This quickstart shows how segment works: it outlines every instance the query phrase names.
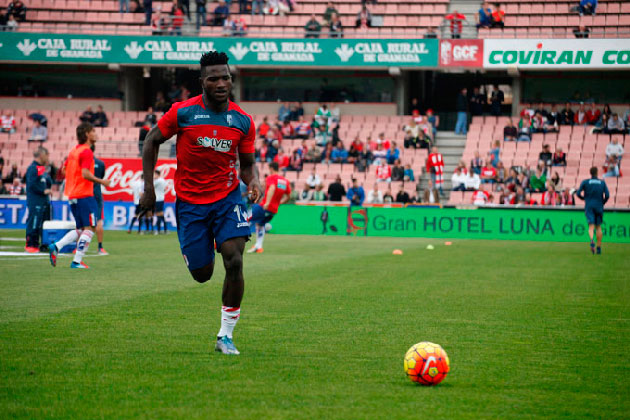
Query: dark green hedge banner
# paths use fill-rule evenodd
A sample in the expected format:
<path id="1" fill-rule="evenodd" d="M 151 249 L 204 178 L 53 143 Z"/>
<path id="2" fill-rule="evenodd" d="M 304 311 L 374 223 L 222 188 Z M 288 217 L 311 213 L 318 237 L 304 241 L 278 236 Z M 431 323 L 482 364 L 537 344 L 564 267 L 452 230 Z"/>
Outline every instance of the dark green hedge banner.
<path id="1" fill-rule="evenodd" d="M 284 39 L 174 37 L 156 36 L 152 37 L 97 35 L 82 35 L 0 32 L 0 61 L 26 61 L 60 63 L 108 63 L 154 65 L 197 64 L 202 53 L 212 50 L 225 51 L 230 57 L 231 65 L 266 66 L 318 66 L 371 67 L 438 67 L 438 40 L 430 39 L 379 40 L 371 39 Z"/>
<path id="2" fill-rule="evenodd" d="M 588 240 L 588 228 L 583 211 L 498 209 L 413 208 L 359 208 L 289 205 L 282 206 L 272 222 L 274 233 L 287 234 L 379 236 L 446 238 L 492 239 L 541 241 L 581 242 Z M 608 242 L 630 243 L 630 212 L 605 212 L 603 226 L 604 240 Z"/>

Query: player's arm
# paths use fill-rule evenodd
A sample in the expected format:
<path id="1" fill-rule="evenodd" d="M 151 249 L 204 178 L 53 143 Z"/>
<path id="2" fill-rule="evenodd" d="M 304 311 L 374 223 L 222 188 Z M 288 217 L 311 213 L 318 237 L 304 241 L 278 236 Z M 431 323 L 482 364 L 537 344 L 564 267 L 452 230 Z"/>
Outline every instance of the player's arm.
<path id="1" fill-rule="evenodd" d="M 276 189 L 276 186 L 272 184 L 273 185 L 270 185 L 265 195 L 265 201 L 263 204 L 263 208 L 265 211 L 269 209 L 268 208 L 271 202 Z"/>
<path id="2" fill-rule="evenodd" d="M 139 203 L 142 208 L 150 209 L 155 205 L 154 172 L 157 160 L 160 145 L 164 143 L 167 139 L 163 135 L 158 126 L 154 126 L 149 132 L 145 138 L 143 146 L 143 156 L 142 154 L 144 185 L 144 193 L 141 198 Z"/>
<path id="3" fill-rule="evenodd" d="M 282 197 L 280 201 L 280 205 L 286 204 L 290 199 L 290 195 L 289 193 L 285 193 Z"/>
<path id="4" fill-rule="evenodd" d="M 255 158 L 254 153 L 239 153 L 240 169 L 240 177 L 248 187 L 248 192 L 253 203 L 258 203 L 262 197 L 262 188 L 258 178 L 258 173 L 255 164 Z"/>
<path id="5" fill-rule="evenodd" d="M 580 185 L 579 189 L 575 192 L 575 195 L 582 200 L 584 200 L 584 188 L 585 182 L 583 181 Z"/>
<path id="6" fill-rule="evenodd" d="M 91 182 L 99 184 L 108 187 L 111 181 L 98 178 L 93 174 L 92 169 L 94 164 L 94 160 L 93 153 L 88 149 L 79 154 L 79 164 L 81 168 L 81 173 L 83 178 Z"/>
<path id="7" fill-rule="evenodd" d="M 604 191 L 603 204 L 607 204 L 606 203 L 609 199 L 610 198 L 610 194 L 606 184 L 604 182 Z"/>

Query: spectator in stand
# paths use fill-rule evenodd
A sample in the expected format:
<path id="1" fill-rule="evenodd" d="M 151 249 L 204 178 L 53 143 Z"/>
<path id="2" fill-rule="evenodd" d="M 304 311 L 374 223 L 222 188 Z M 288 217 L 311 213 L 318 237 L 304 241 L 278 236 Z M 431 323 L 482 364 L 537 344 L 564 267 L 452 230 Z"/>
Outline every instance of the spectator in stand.
<path id="1" fill-rule="evenodd" d="M 613 156 L 617 158 L 620 162 L 622 158 L 624 153 L 624 149 L 622 145 L 618 143 L 620 142 L 618 137 L 613 137 L 611 143 L 608 144 L 605 151 L 606 155 L 606 158 L 609 158 Z"/>
<path id="2" fill-rule="evenodd" d="M 575 190 L 573 189 L 565 188 L 562 193 L 561 196 L 561 201 L 563 205 L 575 205 L 575 196 L 574 198 Z"/>
<path id="3" fill-rule="evenodd" d="M 497 174 L 496 182 L 500 184 L 503 184 L 505 180 L 506 176 L 506 169 L 502 161 L 499 161 L 496 168 Z"/>
<path id="4" fill-rule="evenodd" d="M 362 206 L 365 198 L 365 194 L 363 188 L 359 184 L 357 179 L 352 178 L 352 187 L 348 189 L 346 196 L 350 202 L 350 206 Z"/>
<path id="5" fill-rule="evenodd" d="M 469 107 L 471 116 L 479 116 L 483 115 L 484 109 L 486 105 L 486 95 L 480 93 L 479 87 L 474 87 L 472 95 L 470 99 L 470 105 Z"/>
<path id="6" fill-rule="evenodd" d="M 551 152 L 550 147 L 548 144 L 544 144 L 542 150 L 539 154 L 539 162 L 541 162 L 547 167 L 551 166 L 553 156 Z"/>
<path id="7" fill-rule="evenodd" d="M 270 126 L 268 122 L 268 117 L 264 116 L 262 123 L 259 125 L 258 130 L 258 134 L 259 138 L 266 138 L 267 134 L 270 130 Z"/>
<path id="8" fill-rule="evenodd" d="M 519 127 L 517 141 L 531 141 L 532 127 L 531 119 L 528 114 L 525 114 L 519 122 Z"/>
<path id="9" fill-rule="evenodd" d="M 401 188 L 397 194 L 395 201 L 397 203 L 406 204 L 411 202 L 411 200 L 408 193 L 402 188 Z"/>
<path id="10" fill-rule="evenodd" d="M 589 38 L 590 34 L 590 29 L 583 25 L 581 25 L 574 29 L 573 30 L 574 37 L 580 39 Z"/>
<path id="11" fill-rule="evenodd" d="M 327 199 L 326 193 L 323 190 L 323 186 L 324 185 L 320 184 L 316 186 L 315 190 L 311 190 L 312 193 L 309 198 L 309 201 L 326 201 Z"/>
<path id="12" fill-rule="evenodd" d="M 16 121 L 14 117 L 10 112 L 9 110 L 6 110 L 4 115 L 2 115 L 1 120 L 1 124 L 0 131 L 4 133 L 15 133 L 17 128 Z"/>
<path id="13" fill-rule="evenodd" d="M 504 181 L 504 185 L 506 190 L 513 191 L 515 191 L 516 187 L 520 186 L 520 182 L 518 179 L 518 175 L 515 169 L 512 167 L 509 171 L 509 175 L 508 176 Z"/>
<path id="14" fill-rule="evenodd" d="M 534 107 L 530 104 L 529 103 L 525 103 L 523 106 L 523 108 L 521 111 L 520 116 L 523 117 L 527 116 L 531 118 L 535 115 L 535 111 Z"/>
<path id="15" fill-rule="evenodd" d="M 386 159 L 388 164 L 392 164 L 397 160 L 399 160 L 400 155 L 400 151 L 397 147 L 396 142 L 392 141 L 390 144 L 390 147 L 387 151 L 386 155 Z"/>
<path id="16" fill-rule="evenodd" d="M 558 123 L 561 125 L 573 125 L 574 123 L 574 117 L 575 115 L 573 111 L 571 110 L 570 103 L 567 102 L 564 109 L 560 112 L 558 119 Z"/>
<path id="17" fill-rule="evenodd" d="M 389 204 L 394 202 L 394 198 L 392 195 L 391 188 L 389 185 L 383 197 L 383 201 L 385 204 Z"/>
<path id="18" fill-rule="evenodd" d="M 19 171 L 18 172 L 18 167 L 16 163 L 13 163 L 10 171 L 4 179 L 3 177 L 3 183 L 13 183 L 15 178 L 21 179 L 21 175 Z"/>
<path id="19" fill-rule="evenodd" d="M 604 165 L 604 172 L 603 178 L 611 177 L 620 177 L 619 161 L 616 155 L 608 156 Z"/>
<path id="20" fill-rule="evenodd" d="M 107 127 L 108 125 L 108 119 L 103 109 L 102 105 L 97 106 L 97 113 L 96 111 L 93 115 L 93 125 L 96 127 Z"/>
<path id="21" fill-rule="evenodd" d="M 437 39 L 438 37 L 438 35 L 434 27 L 429 27 L 425 33 L 423 37 L 423 38 L 428 39 Z"/>
<path id="22" fill-rule="evenodd" d="M 557 108 L 555 103 L 551 105 L 551 109 L 550 111 L 546 113 L 547 123 L 549 126 L 553 126 L 556 131 L 558 131 L 559 119 L 559 113 L 556 108 Z"/>
<path id="23" fill-rule="evenodd" d="M 468 114 L 467 112 L 468 110 L 467 89 L 463 87 L 458 94 L 456 100 L 457 121 L 455 127 L 455 134 L 463 135 L 467 135 Z"/>
<path id="24" fill-rule="evenodd" d="M 323 15 L 323 18 L 326 24 L 329 25 L 332 19 L 331 19 L 333 14 L 338 14 L 339 13 L 330 0 L 327 4 L 327 7 Z"/>
<path id="25" fill-rule="evenodd" d="M 170 25 L 170 17 L 162 12 L 161 5 L 158 5 L 156 9 L 156 14 L 153 18 L 152 27 L 152 35 L 164 35 L 168 34 L 168 30 Z"/>
<path id="26" fill-rule="evenodd" d="M 342 197 L 346 195 L 346 191 L 341 181 L 341 177 L 338 175 L 333 183 L 330 184 L 327 192 L 329 201 L 338 202 L 342 202 Z"/>
<path id="27" fill-rule="evenodd" d="M 440 195 L 438 191 L 434 186 L 434 184 L 431 180 L 427 180 L 427 187 L 424 191 L 422 195 L 423 199 L 422 198 L 422 203 L 429 204 L 440 204 Z"/>
<path id="28" fill-rule="evenodd" d="M 580 15 L 580 16 L 585 15 L 595 15 L 596 13 L 597 5 L 598 1 L 596 0 L 580 0 L 580 4 L 579 4 L 578 8 Z"/>
<path id="29" fill-rule="evenodd" d="M 491 193 L 487 191 L 482 190 L 478 190 L 473 193 L 472 200 L 474 205 L 479 206 L 485 205 L 489 203 L 491 203 L 493 197 Z"/>
<path id="30" fill-rule="evenodd" d="M 541 200 L 541 205 L 555 206 L 561 204 L 561 200 L 559 194 L 555 190 L 555 185 L 550 179 L 547 183 L 547 189 L 543 194 Z"/>
<path id="31" fill-rule="evenodd" d="M 375 183 L 373 189 L 368 192 L 367 202 L 370 204 L 383 204 L 383 193 L 379 190 L 378 185 L 378 183 Z"/>
<path id="32" fill-rule="evenodd" d="M 593 130 L 592 128 L 592 133 L 597 134 L 603 133 L 607 133 L 608 131 L 608 126 L 610 119 L 608 115 L 603 113 L 599 120 L 595 123 Z"/>
<path id="33" fill-rule="evenodd" d="M 12 15 L 16 21 L 21 22 L 26 22 L 26 15 L 27 9 L 24 3 L 20 0 L 14 0 L 9 3 L 6 12 L 7 17 Z"/>
<path id="34" fill-rule="evenodd" d="M 403 181 L 408 182 L 415 182 L 415 175 L 413 169 L 412 169 L 410 164 L 406 164 L 403 175 Z"/>
<path id="35" fill-rule="evenodd" d="M 460 167 L 456 167 L 451 179 L 451 182 L 453 191 L 465 191 L 466 189 L 466 174 L 463 173 Z"/>
<path id="36" fill-rule="evenodd" d="M 456 39 L 461 38 L 462 28 L 463 24 L 461 23 L 466 20 L 466 16 L 462 14 L 455 10 L 451 13 L 446 15 L 445 18 L 446 20 L 450 21 L 451 38 Z"/>
<path id="37" fill-rule="evenodd" d="M 557 147 L 555 153 L 553 154 L 552 163 L 553 166 L 567 166 L 566 155 L 563 151 L 561 147 Z"/>
<path id="38" fill-rule="evenodd" d="M 295 137 L 304 140 L 310 138 L 312 131 L 311 132 L 311 127 L 309 123 L 305 121 L 303 116 L 299 116 L 298 119 L 298 123 L 296 127 L 295 128 Z"/>
<path id="39" fill-rule="evenodd" d="M 620 118 L 619 117 L 617 113 L 613 113 L 611 118 L 608 122 L 607 129 L 608 134 L 621 134 L 625 133 L 625 126 L 624 121 Z"/>
<path id="40" fill-rule="evenodd" d="M 206 4 L 207 0 L 195 0 L 196 8 L 196 28 L 198 32 L 200 28 L 200 27 L 206 25 L 206 12 L 207 14 Z M 253 10 L 252 13 L 253 15 Z"/>
<path id="41" fill-rule="evenodd" d="M 611 116 L 612 116 L 613 113 L 611 109 L 609 104 L 605 104 L 603 109 L 602 111 L 602 115 L 605 114 Z"/>
<path id="42" fill-rule="evenodd" d="M 18 196 L 26 194 L 22 185 L 21 180 L 20 178 L 14 178 L 12 182 L 12 184 L 9 188 L 9 195 L 14 196 Z"/>
<path id="43" fill-rule="evenodd" d="M 403 181 L 404 179 L 404 169 L 401 163 L 400 159 L 396 159 L 392 168 L 391 169 L 391 173 L 392 181 Z"/>
<path id="44" fill-rule="evenodd" d="M 81 122 L 86 122 L 93 123 L 95 114 L 94 113 L 91 107 L 92 106 L 88 106 L 86 110 L 81 114 L 79 118 Z"/>
<path id="45" fill-rule="evenodd" d="M 355 27 L 358 28 L 368 28 L 372 26 L 372 16 L 370 12 L 367 8 L 365 4 L 364 3 L 361 10 L 357 15 L 355 23 Z"/>
<path id="46" fill-rule="evenodd" d="M 482 28 L 490 28 L 493 22 L 492 17 L 492 10 L 490 7 L 488 2 L 483 2 L 481 7 L 478 12 L 477 19 L 477 29 Z"/>
<path id="47" fill-rule="evenodd" d="M 494 28 L 501 27 L 499 28 L 504 28 L 504 21 L 505 13 L 501 8 L 501 4 L 497 3 L 496 2 L 494 11 L 492 13 L 492 27 Z"/>
<path id="48" fill-rule="evenodd" d="M 325 146 L 323 153 L 322 151 L 321 159 L 321 163 L 329 164 L 333 163 L 333 156 L 334 148 L 331 142 L 328 142 Z"/>
<path id="49" fill-rule="evenodd" d="M 351 144 L 348 154 L 348 162 L 351 163 L 355 163 L 360 157 L 364 149 L 363 143 L 360 141 L 358 135 L 353 141 Z"/>
<path id="50" fill-rule="evenodd" d="M 501 108 L 503 103 L 505 99 L 504 92 L 500 90 L 498 85 L 494 83 L 490 98 L 491 106 L 491 114 L 495 116 L 501 116 Z"/>
<path id="51" fill-rule="evenodd" d="M 534 191 L 541 192 L 545 191 L 546 187 L 546 175 L 541 166 L 538 166 L 535 173 L 532 173 L 529 179 L 529 187 L 530 191 Z"/>
<path id="52" fill-rule="evenodd" d="M 321 184 L 321 180 L 318 174 L 313 170 L 306 180 L 306 183 L 309 187 L 314 188 L 318 185 Z"/>
<path id="53" fill-rule="evenodd" d="M 305 25 L 305 38 L 319 38 L 321 33 L 321 25 L 316 18 L 316 14 L 312 14 L 310 19 Z"/>
<path id="54" fill-rule="evenodd" d="M 285 119 L 282 124 L 280 128 L 280 132 L 281 132 L 283 138 L 290 139 L 294 139 L 295 137 L 295 130 L 292 125 L 289 119 Z"/>
<path id="55" fill-rule="evenodd" d="M 179 6 L 184 14 L 185 13 L 186 17 L 187 15 L 187 19 L 190 23 L 191 20 L 190 9 L 190 0 L 178 0 Z"/>
<path id="56" fill-rule="evenodd" d="M 348 159 L 348 152 L 344 147 L 342 142 L 338 142 L 336 146 L 333 150 L 331 155 L 333 164 L 334 163 L 346 163 Z"/>
<path id="57" fill-rule="evenodd" d="M 514 125 L 512 119 L 510 118 L 507 125 L 504 128 L 504 141 L 516 141 L 518 133 L 517 129 Z"/>
<path id="58" fill-rule="evenodd" d="M 593 125 L 599 120 L 602 114 L 600 110 L 596 108 L 596 107 L 595 103 L 591 103 L 590 109 L 586 112 L 586 117 L 588 124 Z"/>
<path id="59" fill-rule="evenodd" d="M 152 6 L 153 0 L 143 0 L 143 2 L 142 3 L 145 15 L 145 25 L 147 26 L 151 26 L 153 21 L 152 16 L 153 9 Z"/>
<path id="60" fill-rule="evenodd" d="M 555 188 L 555 190 L 561 190 L 562 182 L 562 181 L 558 172 L 556 170 L 550 180 L 552 182 Z"/>
<path id="61" fill-rule="evenodd" d="M 489 154 L 490 161 L 493 167 L 497 167 L 499 162 L 500 148 L 500 140 L 499 142 L 498 140 L 494 142 L 494 147 L 490 150 L 488 154 Z"/>
<path id="62" fill-rule="evenodd" d="M 281 171 L 286 171 L 289 166 L 290 162 L 290 158 L 286 153 L 285 155 L 284 148 L 280 147 L 277 154 L 273 159 L 274 160 L 272 161 L 277 163 Z"/>
<path id="63" fill-rule="evenodd" d="M 475 151 L 474 156 L 474 157 L 471 161 L 471 171 L 476 174 L 478 175 L 481 173 L 481 169 L 483 165 L 483 161 L 480 157 L 479 151 Z"/>
<path id="64" fill-rule="evenodd" d="M 329 26 L 329 37 L 332 38 L 343 38 L 343 26 L 341 21 L 339 18 L 338 14 L 334 13 L 333 15 L 332 13 L 331 20 Z"/>
<path id="65" fill-rule="evenodd" d="M 497 181 L 497 172 L 495 168 L 491 164 L 490 160 L 487 160 L 485 166 L 481 170 L 480 178 L 482 184 L 495 184 Z"/>
<path id="66" fill-rule="evenodd" d="M 8 15 L 7 17 L 7 21 L 5 26 L 5 30 L 11 32 L 16 31 L 18 28 L 18 23 L 13 15 Z"/>
<path id="67" fill-rule="evenodd" d="M 43 142 L 47 141 L 48 132 L 47 131 L 47 127 L 44 127 L 39 121 L 35 121 L 35 125 L 32 130 L 31 135 L 28 140 L 29 142 L 32 141 L 36 141 Z"/>
<path id="68" fill-rule="evenodd" d="M 574 120 L 574 124 L 579 125 L 584 125 L 588 124 L 588 120 L 587 113 L 585 109 L 585 106 L 583 102 L 580 102 L 578 112 L 575 113 Z"/>
<path id="69" fill-rule="evenodd" d="M 130 12 L 130 4 L 129 0 L 119 0 L 119 12 L 122 13 L 126 13 Z"/>
<path id="70" fill-rule="evenodd" d="M 247 35 L 247 26 L 245 21 L 243 17 L 237 16 L 232 16 L 225 20 L 225 30 L 226 36 L 241 37 Z"/>
<path id="71" fill-rule="evenodd" d="M 444 194 L 443 189 L 443 183 L 444 161 L 442 154 L 438 150 L 437 146 L 433 146 L 431 152 L 428 156 L 426 164 L 427 171 L 430 175 L 434 186 L 439 190 L 441 194 Z"/>
<path id="72" fill-rule="evenodd" d="M 40 113 L 33 113 L 29 115 L 28 114 L 28 119 L 30 119 L 35 122 L 39 122 L 42 126 L 47 127 L 47 123 L 48 123 L 47 117 Z"/>
<path id="73" fill-rule="evenodd" d="M 419 139 L 420 133 L 420 127 L 416 124 L 415 119 L 412 119 L 409 124 L 404 126 L 405 137 L 404 138 L 404 148 L 416 148 L 420 147 Z"/>
<path id="74" fill-rule="evenodd" d="M 428 124 L 430 125 L 432 137 L 431 138 L 432 141 L 435 141 L 436 136 L 440 121 L 438 115 L 434 115 L 434 113 L 433 109 L 429 108 L 426 112 L 426 119 Z"/>
<path id="75" fill-rule="evenodd" d="M 224 1 L 220 1 L 217 7 L 214 9 L 213 26 L 224 26 L 226 20 L 229 16 L 230 12 L 228 7 Z"/>
<path id="76" fill-rule="evenodd" d="M 267 2 L 263 9 L 263 14 L 278 15 L 284 15 L 290 11 L 289 6 L 284 1 L 280 0 L 267 0 Z"/>
<path id="77" fill-rule="evenodd" d="M 385 160 L 381 160 L 381 162 L 379 166 L 377 166 L 376 170 L 376 174 L 377 182 L 391 182 L 391 168 L 387 164 Z"/>

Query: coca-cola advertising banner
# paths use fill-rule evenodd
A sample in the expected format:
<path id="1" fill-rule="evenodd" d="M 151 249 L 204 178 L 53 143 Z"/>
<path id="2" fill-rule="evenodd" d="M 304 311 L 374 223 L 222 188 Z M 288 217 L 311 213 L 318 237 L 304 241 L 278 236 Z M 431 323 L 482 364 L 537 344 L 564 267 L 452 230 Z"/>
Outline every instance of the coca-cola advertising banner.
<path id="1" fill-rule="evenodd" d="M 479 39 L 450 39 L 440 41 L 439 65 L 443 67 L 483 67 L 484 51 L 484 41 Z"/>
<path id="2" fill-rule="evenodd" d="M 138 158 L 103 158 L 106 167 L 105 178 L 111 181 L 110 186 L 103 190 L 104 201 L 125 201 L 132 202 L 133 198 L 132 183 L 141 178 L 142 172 L 142 160 Z M 176 169 L 176 160 L 171 159 L 157 161 L 156 169 L 160 171 L 162 177 L 166 180 L 167 184 L 165 195 L 165 202 L 174 202 L 176 198 L 174 187 L 174 177 Z"/>

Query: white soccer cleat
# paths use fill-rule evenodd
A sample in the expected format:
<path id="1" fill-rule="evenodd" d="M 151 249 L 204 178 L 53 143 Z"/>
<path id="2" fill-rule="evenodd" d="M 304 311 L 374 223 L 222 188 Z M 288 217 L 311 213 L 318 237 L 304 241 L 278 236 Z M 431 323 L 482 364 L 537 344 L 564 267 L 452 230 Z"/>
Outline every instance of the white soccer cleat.
<path id="1" fill-rule="evenodd" d="M 233 343 L 232 339 L 226 336 L 223 336 L 217 340 L 215 348 L 215 352 L 220 352 L 224 354 L 231 355 L 239 355 L 240 353 L 236 348 Z"/>

